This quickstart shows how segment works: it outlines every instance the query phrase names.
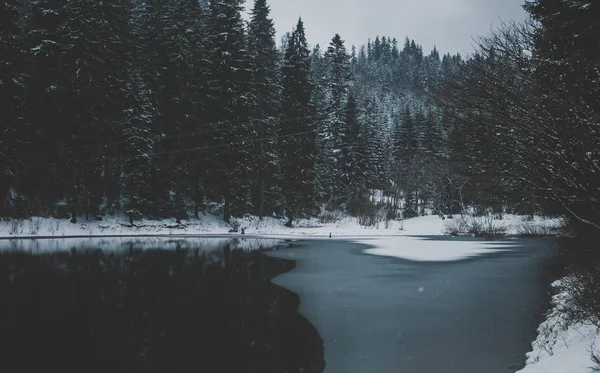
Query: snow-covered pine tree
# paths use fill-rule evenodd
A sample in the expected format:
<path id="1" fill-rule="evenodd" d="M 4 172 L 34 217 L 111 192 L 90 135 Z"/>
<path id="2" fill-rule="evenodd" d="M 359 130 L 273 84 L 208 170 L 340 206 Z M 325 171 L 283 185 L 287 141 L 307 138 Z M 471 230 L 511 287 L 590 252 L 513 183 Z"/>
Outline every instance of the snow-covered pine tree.
<path id="1" fill-rule="evenodd" d="M 138 72 L 130 67 L 128 94 L 130 107 L 126 109 L 126 115 L 124 124 L 122 128 L 123 147 L 122 152 L 124 159 L 122 167 L 123 172 L 121 181 L 123 185 L 123 195 L 125 199 L 123 208 L 131 220 L 148 213 L 152 198 L 152 171 L 154 161 L 152 157 L 157 136 L 153 134 L 151 125 L 154 118 L 154 108 L 150 93 Z"/>
<path id="2" fill-rule="evenodd" d="M 328 128 L 328 121 L 318 121 L 316 170 L 317 174 L 316 193 L 317 199 L 320 204 L 330 200 L 333 169 L 332 157 L 326 144 L 330 139 Z M 312 84 L 312 88 L 311 101 L 314 107 L 316 113 L 325 114 L 328 109 L 328 105 L 329 89 L 327 80 L 328 68 L 327 62 L 324 57 L 319 43 L 313 49 L 310 56 L 310 80 Z"/>
<path id="3" fill-rule="evenodd" d="M 368 200 L 368 195 L 366 175 L 367 159 L 367 150 L 365 133 L 359 120 L 358 106 L 354 94 L 350 92 L 345 106 L 344 121 L 344 130 L 342 133 L 342 145 L 339 161 L 341 184 L 343 188 L 342 199 L 342 203 L 348 213 L 355 216 L 361 212 L 361 209 Z"/>
<path id="4" fill-rule="evenodd" d="M 207 180 L 206 167 L 207 169 L 206 152 L 189 151 L 185 149 L 192 149 L 205 147 L 209 145 L 208 139 L 202 133 L 207 131 L 209 126 L 208 112 L 209 108 L 204 98 L 209 88 L 207 81 L 210 77 L 210 64 L 207 60 L 208 52 L 208 44 L 205 23 L 207 19 L 208 10 L 203 10 L 197 0 L 176 0 L 169 9 L 169 16 L 171 27 L 169 34 L 168 43 L 174 43 L 172 67 L 177 73 L 171 77 L 178 87 L 173 86 L 173 96 L 171 100 L 175 103 L 170 116 L 177 126 L 170 126 L 170 131 L 174 131 L 173 140 L 169 141 L 175 152 L 170 157 L 173 173 L 172 189 L 175 193 L 173 204 L 175 214 L 178 219 L 187 217 L 185 199 L 193 200 L 194 216 L 198 218 L 198 212 L 203 203 Z"/>
<path id="5" fill-rule="evenodd" d="M 401 124 L 396 127 L 398 131 L 394 139 L 394 150 L 395 154 L 393 162 L 395 166 L 394 170 L 396 183 L 400 188 L 404 195 L 404 202 L 402 210 L 402 215 L 404 219 L 418 216 L 418 196 L 417 192 L 418 188 L 418 181 L 415 174 L 418 170 L 415 169 L 415 159 L 417 155 L 419 143 L 418 132 L 415 121 L 415 117 L 412 113 L 411 108 L 407 105 L 400 116 Z"/>
<path id="6" fill-rule="evenodd" d="M 248 29 L 248 53 L 250 61 L 251 79 L 251 91 L 254 102 L 252 115 L 252 122 L 258 137 L 265 140 L 258 141 L 254 145 L 254 163 L 255 167 L 252 172 L 253 182 L 253 199 L 256 213 L 261 219 L 266 212 L 273 211 L 281 207 L 280 168 L 276 137 L 278 135 L 277 120 L 279 113 L 280 84 L 279 79 L 279 55 L 275 42 L 275 31 L 273 21 L 269 18 L 270 10 L 265 0 L 255 0 Z"/>
<path id="7" fill-rule="evenodd" d="M 344 110 L 351 77 L 350 64 L 350 57 L 339 34 L 335 34 L 324 56 L 327 63 L 328 104 L 326 110 L 327 119 L 320 131 L 320 151 L 319 179 L 322 186 L 328 186 L 326 192 L 328 207 L 335 209 L 340 208 L 343 201 L 344 186 L 341 181 L 341 159 L 341 150 L 344 145 L 342 141 L 343 133 L 346 129 L 344 125 Z"/>
<path id="8" fill-rule="evenodd" d="M 376 100 L 372 97 L 365 94 L 361 95 L 362 101 L 360 105 L 362 108 L 359 113 L 359 119 L 362 125 L 362 131 L 364 140 L 366 144 L 365 152 L 367 165 L 365 169 L 365 178 L 369 189 L 384 189 L 389 179 L 385 171 L 386 161 L 386 152 L 385 148 L 386 140 L 384 136 L 382 125 L 384 121 L 381 115 Z"/>
<path id="9" fill-rule="evenodd" d="M 62 76 L 65 81 L 65 90 L 62 123 L 63 143 L 67 149 L 65 177 L 68 181 L 67 194 L 67 201 L 73 213 L 73 221 L 76 221 L 77 211 L 82 210 L 87 216 L 97 213 L 102 202 L 112 203 L 118 192 L 119 182 L 115 179 L 118 171 L 114 165 L 103 161 L 108 158 L 112 159 L 118 155 L 118 148 L 104 145 L 119 137 L 126 103 L 127 74 L 128 46 L 129 7 L 126 0 L 99 1 L 75 1 L 67 3 L 64 8 L 65 15 L 61 29 L 64 45 L 60 67 Z"/>
<path id="10" fill-rule="evenodd" d="M 10 214 L 9 190 L 13 187 L 16 181 L 17 171 L 16 167 L 18 159 L 16 152 L 20 147 L 19 134 L 22 130 L 22 119 L 23 71 L 24 53 L 20 36 L 21 30 L 19 25 L 20 13 L 20 2 L 16 0 L 7 0 L 0 3 L 0 99 L 2 103 L 0 109 L 0 213 Z"/>
<path id="11" fill-rule="evenodd" d="M 425 115 L 423 126 L 422 142 L 421 147 L 423 151 L 426 151 L 431 154 L 444 154 L 443 143 L 443 134 L 441 133 L 441 129 L 439 125 L 439 119 L 434 109 L 430 109 Z"/>
<path id="12" fill-rule="evenodd" d="M 382 44 L 379 36 L 377 35 L 375 40 L 373 44 L 372 54 L 373 55 L 369 57 L 374 61 L 379 61 L 382 55 Z"/>
<path id="13" fill-rule="evenodd" d="M 319 44 L 316 44 L 313 49 L 310 56 L 310 62 L 311 72 L 310 79 L 313 85 L 312 94 L 312 101 L 318 113 L 324 113 L 327 109 L 328 101 L 327 103 L 328 94 L 327 73 L 328 69 L 327 62 L 324 57 L 321 48 Z"/>
<path id="14" fill-rule="evenodd" d="M 198 133 L 205 132 L 204 124 L 209 120 L 205 116 L 206 106 L 202 99 L 206 92 L 207 70 L 206 61 L 204 57 L 205 47 L 202 10 L 199 3 L 193 0 L 180 0 L 169 2 L 161 0 L 151 0 L 140 5 L 141 13 L 138 18 L 136 34 L 139 40 L 135 68 L 143 78 L 141 91 L 147 92 L 152 108 L 151 132 L 160 137 L 154 146 L 154 166 L 152 170 L 152 195 L 150 212 L 158 216 L 174 216 L 179 219 L 186 216 L 184 199 L 189 198 L 194 201 L 194 208 L 196 212 L 203 201 L 203 181 L 206 177 L 203 172 L 206 167 L 204 162 L 205 154 L 199 155 L 188 150 L 209 145 L 208 141 Z"/>
<path id="15" fill-rule="evenodd" d="M 419 135 L 417 125 L 415 122 L 415 116 L 413 115 L 413 111 L 409 105 L 406 105 L 401 114 L 401 120 L 400 133 L 398 145 L 400 154 L 402 154 L 402 157 L 407 158 L 415 153 L 419 145 Z"/>
<path id="16" fill-rule="evenodd" d="M 281 108 L 281 122 L 280 143 L 283 178 L 282 188 L 285 199 L 285 208 L 288 221 L 286 225 L 291 226 L 297 217 L 314 212 L 316 203 L 315 198 L 316 171 L 315 167 L 316 155 L 316 139 L 315 110 L 312 101 L 312 85 L 310 79 L 310 52 L 307 44 L 303 22 L 300 18 L 288 42 L 282 69 L 282 80 L 283 90 Z"/>
<path id="17" fill-rule="evenodd" d="M 62 61 L 64 36 L 60 33 L 64 20 L 64 0 L 34 0 L 29 5 L 25 38 L 27 65 L 27 86 L 25 119 L 31 128 L 29 141 L 32 149 L 26 153 L 28 166 L 21 180 L 20 192 L 39 202 L 41 210 L 36 213 L 53 215 L 55 202 L 63 198 L 65 187 L 63 174 L 64 160 L 63 153 L 58 146 L 65 141 L 65 134 L 62 128 L 62 115 L 66 89 L 65 77 L 60 74 L 65 72 L 61 67 Z"/>
<path id="18" fill-rule="evenodd" d="M 399 52 L 400 54 L 398 47 L 398 42 L 396 38 L 395 38 L 393 39 L 392 40 L 392 44 L 391 55 L 392 61 L 397 61 L 397 60 L 399 57 Z"/>
<path id="19" fill-rule="evenodd" d="M 210 47 L 212 62 L 211 79 L 212 83 L 208 98 L 215 122 L 220 122 L 219 132 L 215 136 L 216 147 L 212 159 L 215 166 L 212 170 L 216 188 L 220 189 L 224 204 L 224 220 L 228 222 L 232 216 L 239 216 L 252 210 L 250 198 L 253 145 L 247 141 L 257 136 L 256 130 L 252 127 L 251 120 L 253 100 L 251 96 L 251 74 L 245 42 L 244 24 L 241 15 L 243 8 L 243 0 L 216 0 L 211 2 L 210 29 Z"/>

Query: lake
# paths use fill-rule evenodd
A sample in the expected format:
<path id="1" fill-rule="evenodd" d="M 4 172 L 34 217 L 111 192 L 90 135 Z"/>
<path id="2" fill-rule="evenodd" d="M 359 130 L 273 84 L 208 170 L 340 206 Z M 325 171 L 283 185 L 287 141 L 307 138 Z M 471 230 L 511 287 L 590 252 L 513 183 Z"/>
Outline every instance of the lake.
<path id="1" fill-rule="evenodd" d="M 366 246 L 335 240 L 293 241 L 259 239 L 184 237 L 138 238 L 0 240 L 0 332 L 2 367 L 9 372 L 28 372 L 51 368 L 66 372 L 188 372 L 426 372 L 511 372 L 522 366 L 549 300 L 549 284 L 555 277 L 556 259 L 553 241 L 540 239 L 519 240 L 507 251 L 449 263 L 423 263 L 363 254 Z"/>
<path id="2" fill-rule="evenodd" d="M 550 285 L 561 267 L 557 261 L 555 240 L 547 239 L 520 239 L 511 241 L 509 250 L 495 253 L 490 246 L 490 254 L 454 262 L 418 262 L 363 254 L 364 246 L 340 241 L 325 240 L 271 253 L 268 256 L 298 261 L 295 269 L 274 279 L 275 283 L 300 295 L 302 312 L 317 329 L 324 340 L 326 372 L 335 373 L 397 372 L 494 373 L 513 372 L 525 365 L 525 353 L 529 351 L 537 329 L 550 300 Z M 442 247 L 448 241 L 465 240 L 458 238 L 429 237 Z"/>
<path id="3" fill-rule="evenodd" d="M 63 372 L 274 372 L 321 372 L 324 366 L 322 341 L 317 332 L 298 312 L 299 299 L 296 295 L 272 284 L 269 279 L 293 268 L 293 262 L 266 257 L 259 251 L 281 245 L 281 241 L 220 238 L 144 239 L 76 239 L 0 241 L 0 359 L 3 372 L 37 372 L 48 369 Z"/>

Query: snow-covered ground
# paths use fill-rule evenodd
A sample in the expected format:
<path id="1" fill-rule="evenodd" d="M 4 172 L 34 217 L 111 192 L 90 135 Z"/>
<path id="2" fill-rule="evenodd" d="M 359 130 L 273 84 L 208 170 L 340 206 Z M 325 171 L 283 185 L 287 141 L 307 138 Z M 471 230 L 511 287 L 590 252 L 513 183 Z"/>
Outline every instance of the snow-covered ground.
<path id="1" fill-rule="evenodd" d="M 65 219 L 45 218 L 35 218 L 23 220 L 0 221 L 0 237 L 64 237 L 68 236 L 161 235 L 225 235 L 230 234 L 231 225 L 226 224 L 219 216 L 207 214 L 197 219 L 185 220 L 180 224 L 176 224 L 175 220 L 146 220 L 136 221 L 134 227 L 129 226 L 127 217 L 106 217 L 101 221 L 92 220 L 88 221 L 84 220 L 74 224 Z M 235 220 L 246 229 L 246 234 L 251 235 L 272 236 L 276 235 L 306 237 L 327 237 L 331 233 L 333 238 L 361 237 L 366 236 L 429 235 L 442 235 L 445 231 L 445 225 L 453 220 L 443 220 L 437 216 L 433 215 L 400 221 L 381 222 L 374 226 L 368 227 L 361 226 L 356 218 L 346 217 L 334 223 L 322 223 L 315 219 L 306 219 L 296 222 L 294 228 L 285 227 L 283 219 L 267 218 L 262 220 L 252 217 Z M 543 219 L 538 217 L 532 222 L 526 221 L 522 216 L 506 215 L 503 220 L 498 220 L 495 224 L 505 226 L 507 234 L 518 234 L 522 226 L 529 225 L 559 225 L 559 221 L 555 219 Z"/>
<path id="2" fill-rule="evenodd" d="M 568 321 L 565 315 L 561 310 L 569 300 L 568 289 L 563 289 L 553 297 L 553 307 L 545 320 L 538 329 L 538 336 L 532 345 L 533 350 L 527 354 L 527 366 L 516 373 L 590 373 L 596 371 L 598 367 L 591 359 L 591 353 L 594 349 L 597 354 L 600 350 L 595 346 L 598 336 L 598 330 L 596 326 L 579 323 L 573 324 Z M 557 281 L 552 286 L 559 287 L 561 282 Z"/>

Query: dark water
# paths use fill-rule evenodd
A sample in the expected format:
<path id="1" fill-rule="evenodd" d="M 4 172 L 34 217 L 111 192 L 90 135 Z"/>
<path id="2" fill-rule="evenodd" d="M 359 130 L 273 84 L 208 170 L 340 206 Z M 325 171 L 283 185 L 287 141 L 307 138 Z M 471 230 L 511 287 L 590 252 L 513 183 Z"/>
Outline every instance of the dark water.
<path id="1" fill-rule="evenodd" d="M 276 278 L 274 282 L 300 295 L 301 302 L 300 311 L 314 324 L 324 340 L 326 373 L 402 372 L 417 373 L 509 373 L 524 366 L 525 356 L 536 336 L 536 330 L 549 304 L 550 283 L 559 276 L 556 270 L 562 268 L 557 261 L 555 241 L 546 239 L 514 239 L 509 252 L 488 254 L 474 259 L 448 263 L 422 263 L 362 254 L 364 246 L 335 241 L 300 243 L 297 247 L 273 252 L 270 256 L 297 260 L 296 268 Z"/>
<path id="2" fill-rule="evenodd" d="M 362 254 L 364 246 L 332 240 L 293 243 L 292 247 L 280 241 L 252 239 L 164 238 L 73 239 L 0 241 L 0 368 L 7 372 L 37 372 L 45 370 L 68 372 L 242 372 L 259 373 L 310 372 L 457 373 L 512 372 L 521 367 L 549 299 L 549 283 L 558 276 L 554 240 L 515 240 L 510 251 L 452 263 L 420 263 Z M 264 250 L 279 248 L 266 256 Z"/>
<path id="3" fill-rule="evenodd" d="M 268 257 L 259 251 L 247 250 L 273 247 L 279 243 L 266 240 L 198 239 L 141 239 L 4 241 L 0 242 L 0 369 L 4 372 L 158 372 L 322 372 L 324 365 L 322 340 L 313 326 L 298 313 L 299 298 L 295 294 L 272 284 L 270 279 L 293 268 L 293 262 Z"/>

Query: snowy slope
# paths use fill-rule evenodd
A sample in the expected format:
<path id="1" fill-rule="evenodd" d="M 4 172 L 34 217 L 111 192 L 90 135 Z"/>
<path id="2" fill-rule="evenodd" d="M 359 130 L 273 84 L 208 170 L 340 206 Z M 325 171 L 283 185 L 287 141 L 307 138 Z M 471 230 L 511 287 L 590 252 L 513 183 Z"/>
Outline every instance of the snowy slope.
<path id="1" fill-rule="evenodd" d="M 527 354 L 527 366 L 516 373 L 590 373 L 596 371 L 590 354 L 592 350 L 598 351 L 595 346 L 598 335 L 598 327 L 579 323 L 571 325 L 566 318 L 564 312 L 560 311 L 564 304 L 569 301 L 568 290 L 563 289 L 553 297 L 553 307 L 545 320 L 538 329 L 538 337 L 532 344 L 532 351 Z M 561 282 L 557 281 L 552 286 L 559 287 Z"/>

